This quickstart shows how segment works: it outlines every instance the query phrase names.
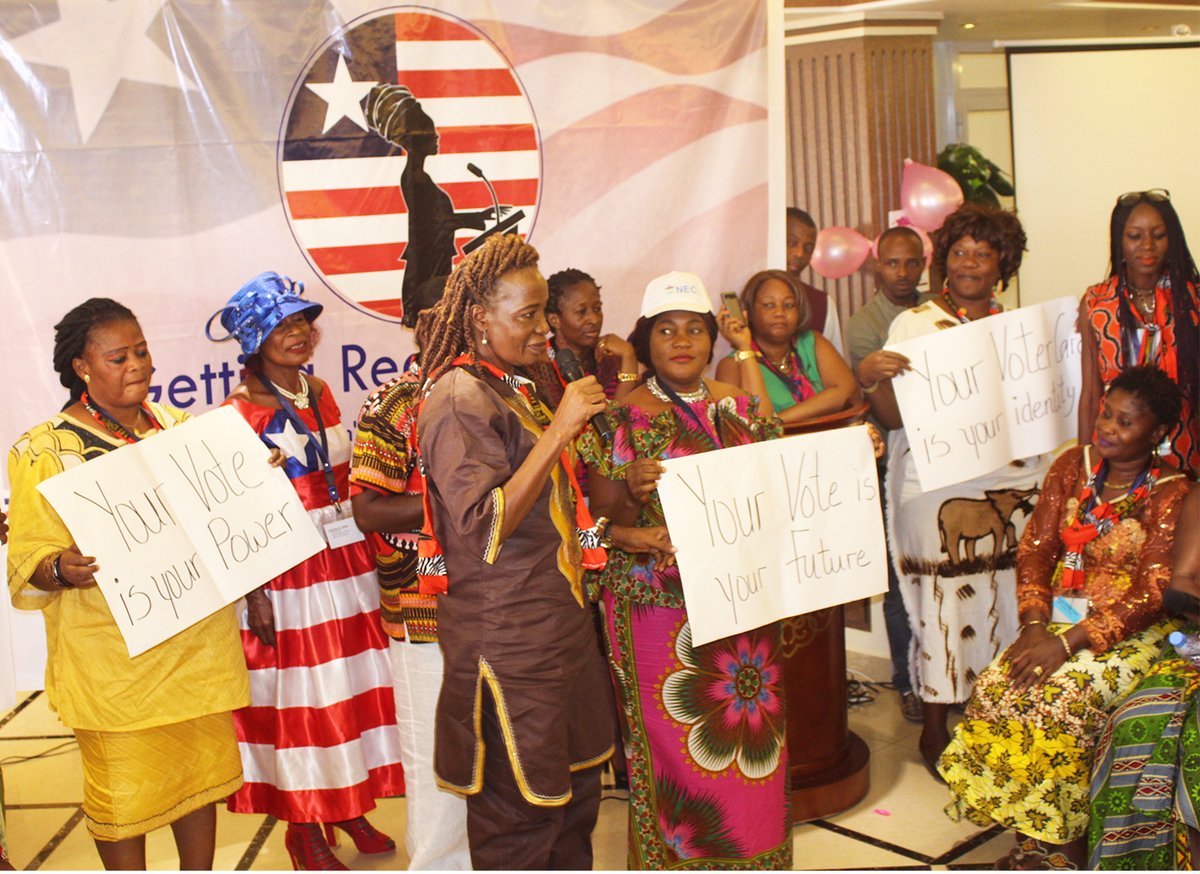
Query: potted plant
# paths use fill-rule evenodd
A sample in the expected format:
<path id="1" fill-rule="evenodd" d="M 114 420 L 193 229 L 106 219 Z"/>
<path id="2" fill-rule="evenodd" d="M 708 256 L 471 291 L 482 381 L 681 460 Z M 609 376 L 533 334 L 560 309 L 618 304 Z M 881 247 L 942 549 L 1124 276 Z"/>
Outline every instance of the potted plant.
<path id="1" fill-rule="evenodd" d="M 962 143 L 953 143 L 946 146 L 937 156 L 937 167 L 950 175 L 959 183 L 966 201 L 994 207 L 1001 207 L 999 196 L 1010 197 L 1014 194 L 1012 183 L 998 166 L 989 160 L 975 147 Z"/>

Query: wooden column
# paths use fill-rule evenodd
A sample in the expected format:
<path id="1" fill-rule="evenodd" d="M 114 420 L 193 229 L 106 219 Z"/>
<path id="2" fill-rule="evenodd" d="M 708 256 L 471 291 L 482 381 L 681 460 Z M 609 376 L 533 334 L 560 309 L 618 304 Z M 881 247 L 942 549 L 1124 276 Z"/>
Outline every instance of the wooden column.
<path id="1" fill-rule="evenodd" d="M 814 18 L 805 26 L 803 16 L 788 15 L 786 58 L 790 180 L 789 203 L 807 210 L 820 227 L 839 225 L 855 228 L 871 239 L 887 227 L 887 211 L 898 208 L 903 160 L 907 157 L 928 164 L 935 158 L 932 40 L 937 18 L 900 19 L 894 14 L 879 24 L 862 14 Z M 848 728 L 846 668 L 843 607 L 837 607 L 784 621 L 785 685 L 788 698 L 788 743 L 794 822 L 824 817 L 857 804 L 869 790 L 868 746 Z M 827 281 L 813 273 L 810 280 L 833 296 L 843 322 L 875 292 L 869 261 L 863 270 L 843 280 Z"/>
<path id="2" fill-rule="evenodd" d="M 932 36 L 937 21 L 924 18 L 874 18 L 862 13 L 831 25 L 826 17 L 806 28 L 803 18 L 790 17 L 786 33 L 789 203 L 807 210 L 821 227 L 840 225 L 857 229 L 872 239 L 887 226 L 887 212 L 899 208 L 901 173 L 905 157 L 931 165 L 936 157 Z M 843 322 L 875 292 L 869 266 L 844 280 L 824 280 L 813 272 L 809 281 L 833 295 Z"/>

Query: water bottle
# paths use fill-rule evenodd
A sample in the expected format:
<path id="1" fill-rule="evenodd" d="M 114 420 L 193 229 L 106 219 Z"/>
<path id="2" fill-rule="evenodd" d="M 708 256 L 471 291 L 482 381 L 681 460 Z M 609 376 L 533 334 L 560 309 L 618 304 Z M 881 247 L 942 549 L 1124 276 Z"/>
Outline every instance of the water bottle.
<path id="1" fill-rule="evenodd" d="M 1175 650 L 1179 657 L 1189 660 L 1195 665 L 1200 666 L 1200 632 L 1194 632 L 1187 634 L 1181 631 L 1174 631 L 1168 636 L 1168 640 Z"/>

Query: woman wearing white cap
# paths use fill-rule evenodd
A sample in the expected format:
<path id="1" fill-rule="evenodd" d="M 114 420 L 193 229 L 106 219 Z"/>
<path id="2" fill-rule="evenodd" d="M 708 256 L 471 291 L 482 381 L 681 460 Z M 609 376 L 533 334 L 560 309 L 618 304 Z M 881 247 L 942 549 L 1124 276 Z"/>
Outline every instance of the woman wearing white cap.
<path id="1" fill-rule="evenodd" d="M 623 712 L 630 785 L 629 868 L 737 867 L 790 869 L 792 862 L 779 627 L 773 624 L 702 646 L 693 646 L 678 570 L 673 561 L 613 549 L 599 580 L 610 663 Z M 738 387 L 704 378 L 719 328 L 707 292 L 696 276 L 674 271 L 647 285 L 640 317 L 630 339 L 648 375 L 611 414 L 615 435 L 611 445 L 601 443 L 589 429 L 580 440 L 580 454 L 588 461 L 592 511 L 611 517 L 613 525 L 660 526 L 665 523 L 656 488 L 664 460 L 777 437 L 781 428 L 765 392 L 748 330 L 722 312 L 721 330 L 741 355 L 744 383 L 763 400 L 747 396 Z"/>

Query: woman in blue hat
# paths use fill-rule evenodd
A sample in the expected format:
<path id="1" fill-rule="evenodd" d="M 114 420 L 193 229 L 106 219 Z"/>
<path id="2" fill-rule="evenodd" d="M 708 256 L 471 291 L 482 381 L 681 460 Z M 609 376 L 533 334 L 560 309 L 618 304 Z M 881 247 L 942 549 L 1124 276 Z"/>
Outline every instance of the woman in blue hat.
<path id="1" fill-rule="evenodd" d="M 335 826 L 348 833 L 360 852 L 379 853 L 394 849 L 395 842 L 369 824 L 363 815 L 376 806 L 376 798 L 401 795 L 404 787 L 386 638 L 381 627 L 373 551 L 353 523 L 348 480 L 350 444 L 337 406 L 325 383 L 303 369 L 312 356 L 316 335 L 313 323 L 324 307 L 301 297 L 303 285 L 269 271 L 249 280 L 209 322 L 209 339 L 238 339 L 246 365 L 245 379 L 227 398 L 269 446 L 277 447 L 288 456 L 283 466 L 314 523 L 330 546 L 250 594 L 240 622 L 251 687 L 251 707 L 234 713 L 246 782 L 228 803 L 234 812 L 269 814 L 288 823 L 286 847 L 296 869 L 345 869 L 329 848 Z M 212 337 L 212 321 L 218 317 L 228 337 Z"/>

